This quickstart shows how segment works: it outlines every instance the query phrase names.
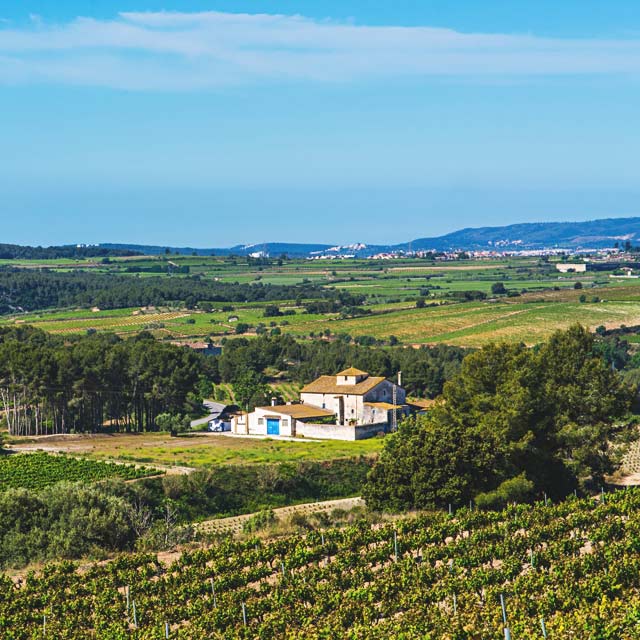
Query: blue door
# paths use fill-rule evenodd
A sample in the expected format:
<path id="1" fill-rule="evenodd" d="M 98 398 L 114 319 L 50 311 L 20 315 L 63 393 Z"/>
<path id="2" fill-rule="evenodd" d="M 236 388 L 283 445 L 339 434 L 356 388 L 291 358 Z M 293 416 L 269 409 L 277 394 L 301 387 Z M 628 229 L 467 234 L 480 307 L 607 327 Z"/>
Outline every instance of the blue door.
<path id="1" fill-rule="evenodd" d="M 279 435 L 280 431 L 280 419 L 273 419 L 267 418 L 267 435 Z"/>

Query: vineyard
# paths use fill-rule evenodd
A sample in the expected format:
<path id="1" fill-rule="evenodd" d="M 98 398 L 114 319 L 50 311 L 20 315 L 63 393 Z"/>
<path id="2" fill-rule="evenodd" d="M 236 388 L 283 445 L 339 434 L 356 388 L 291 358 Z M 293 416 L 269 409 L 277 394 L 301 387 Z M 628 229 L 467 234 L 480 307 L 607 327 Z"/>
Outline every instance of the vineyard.
<path id="1" fill-rule="evenodd" d="M 0 457 L 0 492 L 12 488 L 40 489 L 62 481 L 77 481 L 92 482 L 109 478 L 118 477 L 128 480 L 140 478 L 159 473 L 155 470 L 149 468 L 76 458 L 60 455 L 37 452 L 32 454 L 13 454 Z"/>
<path id="2" fill-rule="evenodd" d="M 564 503 L 511 506 L 500 513 L 465 509 L 407 518 L 372 527 L 363 523 L 322 532 L 316 531 L 270 540 L 225 541 L 210 548 L 186 552 L 167 567 L 151 555 L 127 555 L 79 572 L 70 562 L 48 566 L 39 574 L 31 573 L 18 585 L 8 577 L 0 578 L 0 625 L 7 640 L 47 637 L 61 639 L 262 638 L 332 639 L 399 638 L 403 639 L 560 638 L 625 640 L 640 637 L 640 490 L 633 489 L 600 496 L 600 500 L 572 498 Z"/>

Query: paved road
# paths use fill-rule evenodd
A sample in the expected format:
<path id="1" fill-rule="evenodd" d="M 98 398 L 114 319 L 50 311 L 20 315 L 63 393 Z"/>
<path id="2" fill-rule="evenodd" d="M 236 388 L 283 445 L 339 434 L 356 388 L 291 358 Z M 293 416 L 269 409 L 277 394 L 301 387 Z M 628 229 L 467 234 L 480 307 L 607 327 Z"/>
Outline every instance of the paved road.
<path id="1" fill-rule="evenodd" d="M 192 429 L 207 423 L 212 419 L 218 416 L 224 409 L 226 405 L 221 403 L 210 401 L 204 401 L 202 406 L 206 407 L 210 414 L 205 417 L 192 421 L 190 425 Z"/>
<path id="2" fill-rule="evenodd" d="M 339 499 L 320 502 L 307 503 L 272 509 L 276 517 L 281 519 L 294 513 L 310 514 L 337 509 L 349 510 L 357 506 L 364 506 L 366 502 L 360 497 L 352 497 L 354 498 Z M 195 525 L 198 530 L 209 533 L 237 533 L 242 531 L 243 524 L 255 514 L 245 514 L 237 516 L 204 521 Z"/>

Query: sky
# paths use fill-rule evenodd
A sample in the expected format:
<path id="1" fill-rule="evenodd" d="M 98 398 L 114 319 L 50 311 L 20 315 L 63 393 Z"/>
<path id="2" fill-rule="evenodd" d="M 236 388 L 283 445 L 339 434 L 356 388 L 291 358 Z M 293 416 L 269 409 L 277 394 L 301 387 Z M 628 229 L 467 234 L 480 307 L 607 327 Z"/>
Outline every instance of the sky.
<path id="1" fill-rule="evenodd" d="M 464 227 L 640 215 L 640 125 L 640 4 L 635 0 L 456 0 L 224 1 L 122 0 L 64 1 L 0 0 L 0 241 L 39 245 L 109 242 L 214 247 L 274 241 L 383 244 L 439 235 Z"/>

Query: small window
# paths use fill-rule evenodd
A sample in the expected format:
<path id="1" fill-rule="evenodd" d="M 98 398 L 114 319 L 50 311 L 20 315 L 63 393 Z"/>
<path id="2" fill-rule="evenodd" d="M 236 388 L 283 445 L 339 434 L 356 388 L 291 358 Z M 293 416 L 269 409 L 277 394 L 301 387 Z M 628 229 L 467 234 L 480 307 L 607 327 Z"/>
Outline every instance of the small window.
<path id="1" fill-rule="evenodd" d="M 351 412 L 352 415 L 353 413 L 354 415 L 355 411 L 352 407 Z"/>
<path id="2" fill-rule="evenodd" d="M 344 376 L 344 380 L 347 381 L 348 379 L 348 377 L 346 376 Z"/>
<path id="3" fill-rule="evenodd" d="M 289 422 L 287 418 L 283 418 L 285 419 L 282 419 L 282 426 L 288 426 Z"/>
<path id="4" fill-rule="evenodd" d="M 264 425 L 264 419 L 265 418 L 262 417 L 258 418 L 258 425 Z"/>
<path id="5" fill-rule="evenodd" d="M 322 404 L 322 408 L 325 409 L 326 409 L 326 404 L 324 401 Z"/>

